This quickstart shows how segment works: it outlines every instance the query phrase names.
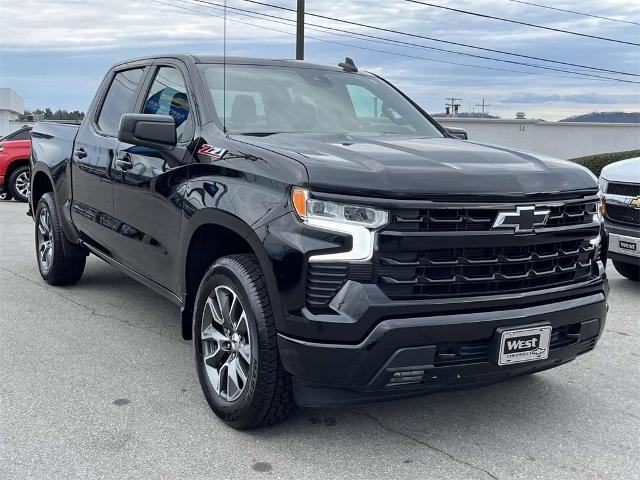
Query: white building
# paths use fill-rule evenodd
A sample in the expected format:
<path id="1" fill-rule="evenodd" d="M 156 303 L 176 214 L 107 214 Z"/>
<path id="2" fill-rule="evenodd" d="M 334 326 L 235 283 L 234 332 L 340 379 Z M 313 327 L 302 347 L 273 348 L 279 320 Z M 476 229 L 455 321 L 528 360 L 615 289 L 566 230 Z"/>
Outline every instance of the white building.
<path id="1" fill-rule="evenodd" d="M 569 159 L 587 155 L 633 150 L 640 150 L 640 124 L 618 123 L 556 122 L 522 118 L 513 119 L 436 118 L 443 126 L 461 128 L 467 131 L 469 140 L 506 146 L 543 154 L 563 159 Z"/>
<path id="2" fill-rule="evenodd" d="M 9 123 L 12 122 L 18 122 L 20 117 L 24 112 L 24 104 L 23 100 L 15 91 L 10 88 L 0 88 L 0 136 L 4 135 L 16 129 L 17 123 Z"/>

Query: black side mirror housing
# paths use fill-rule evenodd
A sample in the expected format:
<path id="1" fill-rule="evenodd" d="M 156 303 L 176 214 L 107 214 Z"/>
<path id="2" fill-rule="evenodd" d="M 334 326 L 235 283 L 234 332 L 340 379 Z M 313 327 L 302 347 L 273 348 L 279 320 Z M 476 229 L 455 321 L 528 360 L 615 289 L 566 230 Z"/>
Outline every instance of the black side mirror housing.
<path id="1" fill-rule="evenodd" d="M 145 114 L 129 114 L 122 115 L 119 127 L 118 138 L 121 142 L 152 148 L 159 150 L 171 150 L 175 147 L 177 142 L 175 120 L 172 116 L 167 115 Z"/>
<path id="2" fill-rule="evenodd" d="M 468 140 L 468 135 L 466 130 L 460 128 L 452 127 L 445 127 L 445 128 L 450 135 L 457 138 L 465 140 Z"/>

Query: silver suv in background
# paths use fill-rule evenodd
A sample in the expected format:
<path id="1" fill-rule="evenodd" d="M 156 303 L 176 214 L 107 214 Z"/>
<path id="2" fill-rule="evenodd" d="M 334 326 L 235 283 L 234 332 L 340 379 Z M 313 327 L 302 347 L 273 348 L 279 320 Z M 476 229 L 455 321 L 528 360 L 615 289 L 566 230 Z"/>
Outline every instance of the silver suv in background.
<path id="1" fill-rule="evenodd" d="M 607 229 L 609 233 L 609 256 L 618 272 L 624 276 L 636 282 L 640 280 L 640 156 L 611 164 L 602 169 L 600 180 L 600 189 L 602 193 L 605 223 Z"/>

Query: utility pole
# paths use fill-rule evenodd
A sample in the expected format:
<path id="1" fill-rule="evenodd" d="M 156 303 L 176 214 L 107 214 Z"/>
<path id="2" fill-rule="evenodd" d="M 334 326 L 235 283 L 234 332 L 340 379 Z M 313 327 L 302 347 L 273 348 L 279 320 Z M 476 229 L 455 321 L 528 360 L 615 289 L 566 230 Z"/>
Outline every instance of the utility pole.
<path id="1" fill-rule="evenodd" d="M 487 104 L 485 102 L 485 98 L 482 99 L 482 104 L 477 104 L 474 106 L 482 107 L 481 112 L 484 116 L 485 112 L 485 109 L 493 105 Z"/>
<path id="2" fill-rule="evenodd" d="M 460 103 L 456 103 L 462 100 L 461 98 L 449 97 L 445 99 L 449 102 L 445 105 L 445 110 L 447 114 L 451 114 L 453 116 L 457 116 L 460 107 Z"/>
<path id="3" fill-rule="evenodd" d="M 297 20 L 296 43 L 296 60 L 304 60 L 304 32 L 305 10 L 305 0 L 297 0 Z"/>

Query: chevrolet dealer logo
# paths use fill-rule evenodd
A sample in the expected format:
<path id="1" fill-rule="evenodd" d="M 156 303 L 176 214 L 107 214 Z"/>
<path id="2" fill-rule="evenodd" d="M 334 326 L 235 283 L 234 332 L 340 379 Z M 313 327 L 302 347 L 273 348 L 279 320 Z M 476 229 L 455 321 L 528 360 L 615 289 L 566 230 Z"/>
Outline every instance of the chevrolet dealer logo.
<path id="1" fill-rule="evenodd" d="M 492 227 L 493 228 L 510 228 L 514 229 L 515 233 L 520 233 L 533 232 L 536 227 L 545 225 L 551 210 L 538 210 L 533 206 L 527 206 L 525 207 L 516 207 L 515 211 L 500 211 Z"/>
<path id="2" fill-rule="evenodd" d="M 640 197 L 638 197 L 634 199 L 630 202 L 630 205 L 636 208 L 640 208 Z"/>

